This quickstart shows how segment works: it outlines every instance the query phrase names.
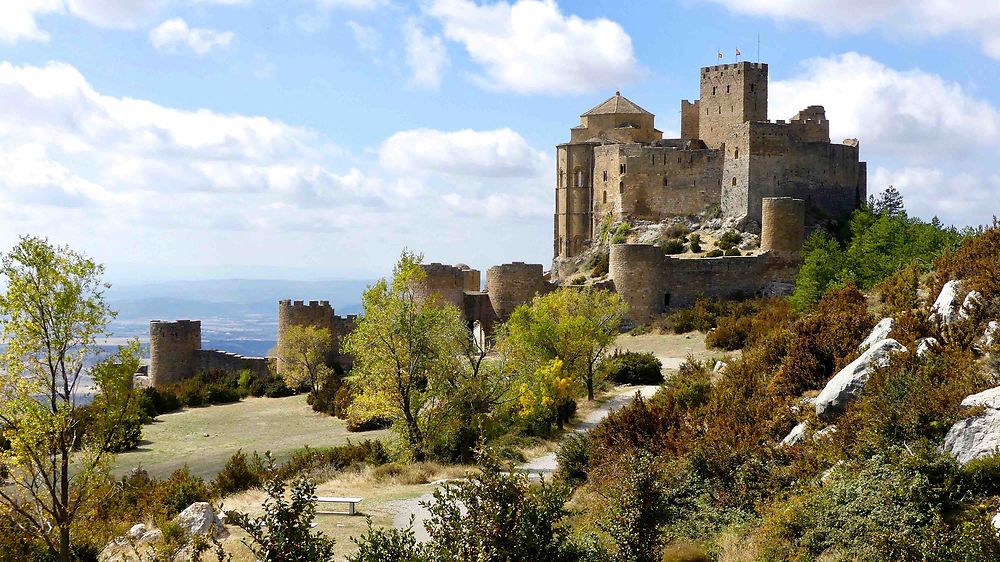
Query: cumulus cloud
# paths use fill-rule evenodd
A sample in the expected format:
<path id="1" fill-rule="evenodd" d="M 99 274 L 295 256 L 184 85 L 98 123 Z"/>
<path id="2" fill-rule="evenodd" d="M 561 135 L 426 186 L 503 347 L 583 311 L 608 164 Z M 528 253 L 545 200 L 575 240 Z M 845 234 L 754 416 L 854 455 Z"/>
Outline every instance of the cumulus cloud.
<path id="1" fill-rule="evenodd" d="M 869 160 L 869 193 L 876 193 L 891 185 L 900 189 L 910 210 L 922 217 L 938 216 L 947 222 L 959 224 L 985 224 L 991 219 L 995 202 L 1000 195 L 1000 177 L 987 165 L 1000 148 L 1000 110 L 989 102 L 974 95 L 957 83 L 919 69 L 895 69 L 864 55 L 848 53 L 836 56 L 810 59 L 801 62 L 801 73 L 786 80 L 772 81 L 769 88 L 770 118 L 787 118 L 808 105 L 824 105 L 830 122 L 832 139 L 860 138 L 863 159 Z"/>
<path id="2" fill-rule="evenodd" d="M 440 85 L 443 71 L 449 64 L 448 54 L 441 37 L 434 35 L 428 36 L 420 26 L 413 20 L 408 20 L 404 27 L 406 61 L 411 73 L 410 84 L 417 87 L 431 89 L 437 89 Z"/>
<path id="3" fill-rule="evenodd" d="M 831 33 L 859 33 L 875 28 L 921 39 L 952 34 L 969 36 L 978 40 L 984 53 L 990 57 L 1000 59 L 1000 4 L 994 0 L 963 0 L 959 3 L 939 0 L 711 0 L 735 12 L 784 20 L 810 22 Z"/>
<path id="4" fill-rule="evenodd" d="M 163 22 L 149 33 L 150 42 L 157 50 L 174 53 L 182 48 L 186 48 L 199 55 L 205 55 L 217 48 L 227 48 L 236 36 L 233 32 L 221 32 L 204 28 L 191 28 L 183 18 L 173 18 Z"/>
<path id="5" fill-rule="evenodd" d="M 49 40 L 49 35 L 38 26 L 36 16 L 48 13 L 57 13 L 63 10 L 62 0 L 19 0 L 21 1 L 0 2 L 0 43 L 13 43 L 24 40 L 33 41 L 45 41 Z"/>
<path id="6" fill-rule="evenodd" d="M 515 177 L 536 176 L 549 164 L 549 158 L 545 153 L 532 148 L 522 136 L 509 128 L 490 131 L 476 131 L 469 129 L 449 132 L 430 129 L 418 129 L 398 132 L 382 143 L 378 151 L 380 161 L 385 168 L 400 173 L 438 173 L 456 176 L 479 177 Z"/>
<path id="7" fill-rule="evenodd" d="M 474 77 L 480 85 L 492 89 L 522 93 L 571 94 L 609 88 L 635 78 L 641 72 L 633 51 L 630 37 L 619 24 L 606 18 L 584 19 L 574 15 L 564 15 L 554 0 L 518 0 L 512 4 L 504 1 L 482 5 L 470 0 L 433 0 L 425 8 L 426 14 L 440 21 L 446 38 L 462 45 L 472 60 L 482 67 L 482 73 Z"/>
<path id="8" fill-rule="evenodd" d="M 171 108 L 150 101 L 102 94 L 72 65 L 57 63 L 19 66 L 0 62 L 0 192 L 0 248 L 25 232 L 49 235 L 106 260 L 198 264 L 236 263 L 313 266 L 371 274 L 382 271 L 402 246 L 428 250 L 434 259 L 456 261 L 530 259 L 522 250 L 551 231 L 543 217 L 550 216 L 551 167 L 545 154 L 532 148 L 514 131 L 408 131 L 388 137 L 367 159 L 358 159 L 318 132 L 265 117 Z M 437 142 L 438 155 L 407 144 Z M 349 264 L 336 259 L 344 248 L 355 249 Z"/>

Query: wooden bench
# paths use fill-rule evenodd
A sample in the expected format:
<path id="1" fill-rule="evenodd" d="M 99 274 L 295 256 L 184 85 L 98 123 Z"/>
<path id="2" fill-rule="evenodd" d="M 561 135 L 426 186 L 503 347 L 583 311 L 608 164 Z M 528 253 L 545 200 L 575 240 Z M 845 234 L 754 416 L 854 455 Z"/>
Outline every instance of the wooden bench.
<path id="1" fill-rule="evenodd" d="M 352 516 L 356 514 L 356 505 L 361 502 L 363 498 L 357 497 L 330 497 L 318 496 L 313 498 L 316 503 L 344 503 L 348 504 L 348 513 L 329 511 L 317 511 L 317 514 L 344 515 L 348 515 Z"/>

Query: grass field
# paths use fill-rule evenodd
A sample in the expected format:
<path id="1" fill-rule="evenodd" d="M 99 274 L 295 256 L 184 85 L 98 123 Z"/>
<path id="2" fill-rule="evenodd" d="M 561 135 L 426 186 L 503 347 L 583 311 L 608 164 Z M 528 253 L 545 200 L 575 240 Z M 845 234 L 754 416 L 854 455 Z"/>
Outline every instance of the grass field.
<path id="1" fill-rule="evenodd" d="M 155 422 L 143 427 L 143 440 L 138 450 L 118 455 L 115 462 L 115 472 L 118 476 L 139 465 L 155 477 L 164 477 L 186 464 L 193 474 L 211 479 L 221 469 L 232 454 L 241 449 L 246 453 L 270 451 L 281 461 L 293 451 L 305 447 L 320 447 L 337 445 L 369 438 L 380 439 L 388 435 L 387 431 L 348 433 L 343 421 L 330 416 L 313 412 L 304 394 L 285 398 L 249 398 L 238 403 L 188 409 L 178 412 L 159 416 Z"/>

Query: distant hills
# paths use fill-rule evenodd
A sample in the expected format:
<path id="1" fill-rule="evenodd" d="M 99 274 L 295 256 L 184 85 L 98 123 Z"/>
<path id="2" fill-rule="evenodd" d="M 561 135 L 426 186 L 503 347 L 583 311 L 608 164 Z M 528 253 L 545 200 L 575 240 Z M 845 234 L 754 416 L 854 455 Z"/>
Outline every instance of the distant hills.
<path id="1" fill-rule="evenodd" d="M 277 302 L 282 299 L 305 300 L 329 300 L 338 314 L 355 314 L 359 312 L 362 293 L 374 280 L 338 280 L 316 281 L 234 279 L 173 281 L 143 283 L 135 282 L 114 284 L 108 294 L 109 305 L 119 313 L 111 328 L 116 337 L 140 337 L 144 342 L 148 336 L 148 321 L 189 319 L 202 321 L 203 347 L 251 355 L 265 355 L 275 344 L 277 325 Z"/>

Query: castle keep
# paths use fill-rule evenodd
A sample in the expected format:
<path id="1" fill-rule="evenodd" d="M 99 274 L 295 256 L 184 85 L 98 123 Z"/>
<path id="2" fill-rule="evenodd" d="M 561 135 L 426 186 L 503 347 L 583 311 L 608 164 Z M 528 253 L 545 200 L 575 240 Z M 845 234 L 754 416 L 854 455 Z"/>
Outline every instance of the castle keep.
<path id="1" fill-rule="evenodd" d="M 673 216 L 693 215 L 718 205 L 724 218 L 737 218 L 745 231 L 760 232 L 763 200 L 769 197 L 793 197 L 803 200 L 810 219 L 844 220 L 866 197 L 866 164 L 860 161 L 858 141 L 849 139 L 840 144 L 830 143 L 828 123 L 823 106 L 809 106 L 787 121 L 767 121 L 768 66 L 764 63 L 743 62 L 701 68 L 699 101 L 681 101 L 681 139 L 664 139 L 654 125 L 654 116 L 618 93 L 582 115 L 580 125 L 571 129 L 570 142 L 557 146 L 557 171 L 554 225 L 554 256 L 558 259 L 580 255 L 598 238 L 602 223 L 639 220 L 660 221 Z"/>

